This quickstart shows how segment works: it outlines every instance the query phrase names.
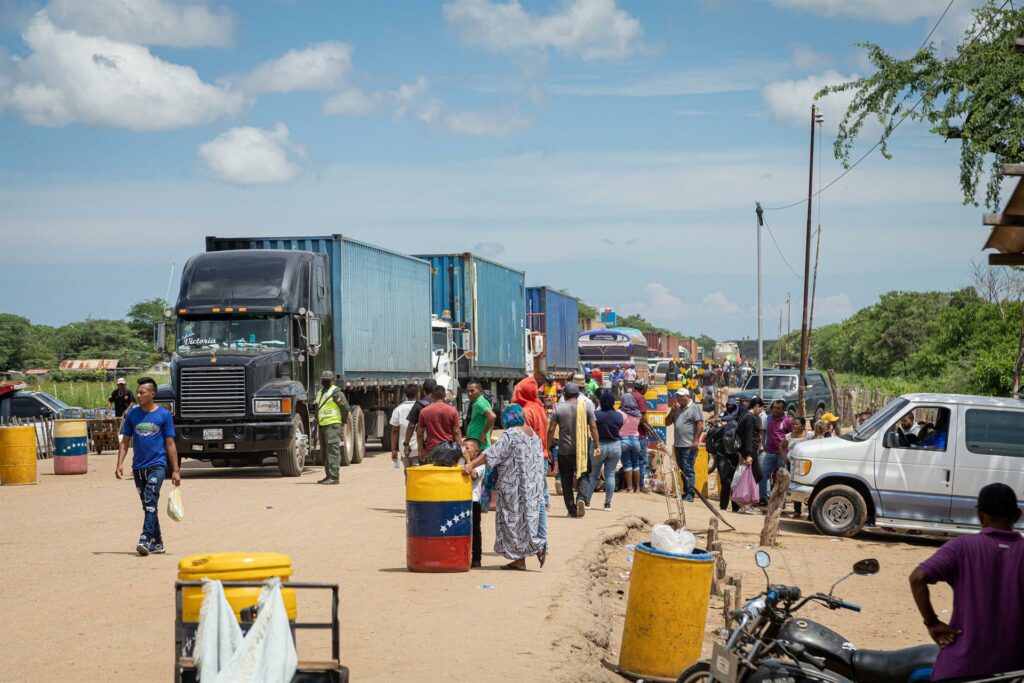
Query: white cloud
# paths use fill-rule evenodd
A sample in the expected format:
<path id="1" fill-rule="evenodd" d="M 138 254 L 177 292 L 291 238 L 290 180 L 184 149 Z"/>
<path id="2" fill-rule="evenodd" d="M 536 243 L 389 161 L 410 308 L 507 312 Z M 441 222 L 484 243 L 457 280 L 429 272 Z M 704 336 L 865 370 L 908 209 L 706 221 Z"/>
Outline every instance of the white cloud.
<path id="1" fill-rule="evenodd" d="M 452 134 L 478 137 L 503 138 L 515 133 L 528 129 L 533 125 L 533 120 L 521 114 L 516 105 L 487 110 L 475 111 L 457 111 L 446 115 L 443 119 L 445 129 Z"/>
<path id="2" fill-rule="evenodd" d="M 794 44 L 791 49 L 791 60 L 794 66 L 799 69 L 819 69 L 827 66 L 831 64 L 833 60 L 830 56 L 818 52 L 806 45 L 800 44 Z"/>
<path id="3" fill-rule="evenodd" d="M 624 312 L 635 312 L 653 322 L 678 328 L 688 327 L 695 328 L 703 321 L 713 318 L 726 318 L 741 315 L 741 308 L 720 290 L 703 295 L 698 302 L 688 302 L 672 293 L 669 288 L 660 283 L 648 283 L 645 288 L 646 300 L 627 304 L 622 307 Z"/>
<path id="4" fill-rule="evenodd" d="M 288 128 L 282 123 L 278 123 L 273 131 L 250 127 L 232 128 L 210 141 L 201 145 L 198 151 L 200 158 L 215 175 L 228 182 L 241 185 L 284 183 L 293 180 L 301 170 L 300 161 L 306 157 L 305 147 L 290 141 Z"/>
<path id="5" fill-rule="evenodd" d="M 428 80 L 421 74 L 413 83 L 401 84 L 395 91 L 385 91 L 367 92 L 356 86 L 349 86 L 332 95 L 325 100 L 321 108 L 321 114 L 330 115 L 367 116 L 390 107 L 395 117 L 400 118 L 404 116 L 408 108 L 428 90 Z"/>
<path id="6" fill-rule="evenodd" d="M 464 43 L 499 53 L 507 53 L 525 50 L 553 48 L 566 54 L 587 60 L 606 59 L 619 59 L 629 56 L 641 48 L 642 27 L 639 21 L 617 7 L 615 0 L 566 0 L 558 11 L 546 16 L 539 16 L 526 12 L 518 0 L 503 3 L 486 0 L 451 0 L 443 8 L 446 21 L 458 32 Z"/>
<path id="7" fill-rule="evenodd" d="M 844 293 L 840 293 L 826 297 L 815 297 L 814 310 L 814 314 L 815 322 L 830 322 L 843 320 L 850 316 L 854 311 L 854 306 L 848 294 Z"/>
<path id="8" fill-rule="evenodd" d="M 231 44 L 234 30 L 234 18 L 225 7 L 214 11 L 204 2 L 173 2 L 166 0 L 51 0 L 45 11 L 56 26 L 85 35 L 101 36 L 118 41 L 147 45 L 164 45 L 176 47 L 201 47 L 206 46 L 223 47 Z"/>
<path id="9" fill-rule="evenodd" d="M 832 69 L 821 74 L 809 76 L 803 79 L 778 81 L 768 84 L 762 88 L 762 98 L 771 116 L 778 121 L 799 125 L 809 125 L 811 104 L 817 104 L 825 119 L 824 127 L 835 132 L 853 97 L 853 92 L 836 93 L 815 101 L 814 96 L 823 86 L 840 84 L 857 78 L 856 74 L 847 76 Z"/>
<path id="10" fill-rule="evenodd" d="M 145 47 L 104 38 L 87 36 L 56 28 L 44 12 L 38 12 L 24 31 L 23 38 L 31 50 L 29 57 L 14 59 L 11 71 L 12 86 L 0 105 L 18 112 L 28 123 L 59 127 L 73 122 L 143 131 L 166 130 L 208 122 L 224 116 L 237 114 L 242 106 L 242 96 L 202 81 L 194 69 L 164 61 L 154 56 Z"/>
<path id="11" fill-rule="evenodd" d="M 314 44 L 302 49 L 292 49 L 280 57 L 263 62 L 248 73 L 235 81 L 242 90 L 252 94 L 276 92 L 319 91 L 329 91 L 340 86 L 352 70 L 352 48 L 346 43 L 332 41 Z"/>
<path id="12" fill-rule="evenodd" d="M 547 86 L 548 91 L 556 95 L 646 97 L 710 94 L 753 90 L 792 71 L 788 63 L 778 61 L 758 60 L 749 61 L 743 60 L 707 67 L 693 67 L 670 72 L 652 73 L 646 70 L 639 72 L 612 74 L 607 73 L 598 78 L 576 79 L 552 79 Z"/>
<path id="13" fill-rule="evenodd" d="M 906 23 L 922 18 L 937 17 L 945 7 L 944 3 L 934 0 L 771 0 L 775 6 L 831 17 L 846 18 L 893 23 Z"/>

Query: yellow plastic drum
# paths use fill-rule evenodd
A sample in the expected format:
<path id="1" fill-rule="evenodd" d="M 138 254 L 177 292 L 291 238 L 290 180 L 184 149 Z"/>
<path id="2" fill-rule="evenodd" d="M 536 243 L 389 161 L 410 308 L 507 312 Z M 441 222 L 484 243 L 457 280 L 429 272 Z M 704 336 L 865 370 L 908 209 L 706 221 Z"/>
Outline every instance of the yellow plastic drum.
<path id="1" fill-rule="evenodd" d="M 689 555 L 673 555 L 653 549 L 647 541 L 636 546 L 630 583 L 619 663 L 619 668 L 627 677 L 675 680 L 684 669 L 698 660 L 701 654 L 714 560 L 711 554 L 700 549 Z"/>
<path id="2" fill-rule="evenodd" d="M 671 392 L 673 392 L 682 388 L 683 388 L 683 381 L 668 381 L 667 384 L 667 389 Z"/>
<path id="3" fill-rule="evenodd" d="M 18 426 L 14 427 L 0 427 L 0 485 L 20 485 L 37 483 L 37 465 L 36 434 L 34 426 Z"/>
<path id="4" fill-rule="evenodd" d="M 199 581 L 205 578 L 227 581 L 261 581 L 275 576 L 280 577 L 282 582 L 287 582 L 293 573 L 291 557 L 282 553 L 260 552 L 255 553 L 228 552 L 196 555 L 184 558 L 178 564 L 178 579 L 182 581 Z M 261 587 L 224 587 L 225 595 L 237 617 L 241 621 L 241 610 L 257 604 Z M 203 596 L 201 587 L 187 587 L 182 590 L 183 608 L 183 622 L 198 622 Z M 297 615 L 296 595 L 294 589 L 282 588 L 282 595 L 289 620 L 294 621 Z"/>

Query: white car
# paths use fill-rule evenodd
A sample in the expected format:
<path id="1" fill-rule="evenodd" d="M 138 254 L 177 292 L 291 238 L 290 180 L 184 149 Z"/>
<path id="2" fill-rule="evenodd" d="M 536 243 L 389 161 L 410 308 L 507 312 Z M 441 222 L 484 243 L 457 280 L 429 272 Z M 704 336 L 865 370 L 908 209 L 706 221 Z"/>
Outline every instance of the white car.
<path id="1" fill-rule="evenodd" d="M 1004 482 L 1014 489 L 1024 509 L 1024 401 L 1015 399 L 941 394 L 909 394 L 896 398 L 848 435 L 797 443 L 790 456 L 793 481 L 788 499 L 808 503 L 812 521 L 822 534 L 852 537 L 868 524 L 885 528 L 950 533 L 973 533 L 980 529 L 975 506 L 980 489 L 991 482 Z M 901 430 L 900 421 L 912 414 L 908 427 Z M 1018 528 L 1024 529 L 1024 517 Z"/>

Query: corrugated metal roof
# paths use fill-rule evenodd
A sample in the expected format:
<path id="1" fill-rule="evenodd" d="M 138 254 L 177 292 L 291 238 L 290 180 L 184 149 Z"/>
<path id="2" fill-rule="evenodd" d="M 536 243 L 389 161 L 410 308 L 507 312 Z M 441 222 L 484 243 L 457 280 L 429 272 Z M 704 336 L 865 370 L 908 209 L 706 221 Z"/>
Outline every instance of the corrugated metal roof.
<path id="1" fill-rule="evenodd" d="M 91 359 L 87 360 L 64 360 L 60 362 L 60 370 L 75 370 L 79 371 L 100 370 L 116 370 L 120 361 L 116 359 Z"/>

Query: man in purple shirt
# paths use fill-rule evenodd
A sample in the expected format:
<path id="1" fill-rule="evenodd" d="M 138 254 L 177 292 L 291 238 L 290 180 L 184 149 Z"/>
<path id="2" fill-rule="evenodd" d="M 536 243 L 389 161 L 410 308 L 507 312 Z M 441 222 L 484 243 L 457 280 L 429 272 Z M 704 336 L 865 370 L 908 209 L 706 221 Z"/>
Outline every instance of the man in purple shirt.
<path id="1" fill-rule="evenodd" d="M 767 505 L 770 485 L 773 475 L 781 465 L 780 450 L 782 442 L 792 430 L 792 419 L 785 412 L 785 403 L 781 400 L 775 400 L 771 405 L 764 441 L 764 453 L 761 457 L 760 464 L 762 478 L 759 483 L 759 501 L 761 505 Z"/>
<path id="2" fill-rule="evenodd" d="M 1024 537 L 1012 528 L 1022 516 L 1013 489 L 1002 483 L 994 483 L 981 488 L 976 506 L 982 527 L 980 534 L 952 539 L 914 570 L 910 577 L 911 590 L 928 632 L 941 649 L 932 672 L 932 680 L 965 680 L 1024 669 Z M 928 585 L 940 581 L 948 582 L 953 588 L 953 610 L 949 625 L 939 620 L 931 604 Z"/>

